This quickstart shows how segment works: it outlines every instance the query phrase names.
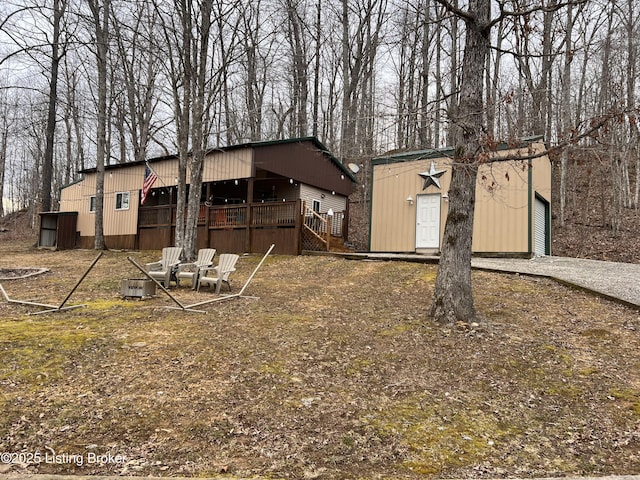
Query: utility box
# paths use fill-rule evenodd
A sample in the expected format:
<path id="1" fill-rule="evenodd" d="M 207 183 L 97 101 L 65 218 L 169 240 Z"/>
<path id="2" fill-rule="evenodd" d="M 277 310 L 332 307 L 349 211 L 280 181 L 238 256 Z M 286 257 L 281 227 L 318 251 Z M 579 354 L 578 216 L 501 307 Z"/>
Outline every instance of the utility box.
<path id="1" fill-rule="evenodd" d="M 123 297 L 141 298 L 153 296 L 156 292 L 156 285 L 152 280 L 146 279 L 123 279 L 121 283 L 121 293 Z"/>
<path id="2" fill-rule="evenodd" d="M 78 212 L 40 212 L 40 230 L 38 240 L 38 248 L 48 248 L 60 250 L 76 248 L 76 231 Z"/>

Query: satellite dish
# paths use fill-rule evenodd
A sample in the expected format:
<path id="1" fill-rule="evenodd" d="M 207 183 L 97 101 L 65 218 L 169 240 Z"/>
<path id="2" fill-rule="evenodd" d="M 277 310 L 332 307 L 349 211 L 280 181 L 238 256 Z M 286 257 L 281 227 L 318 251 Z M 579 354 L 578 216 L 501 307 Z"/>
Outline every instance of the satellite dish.
<path id="1" fill-rule="evenodd" d="M 357 164 L 353 163 L 349 163 L 348 166 L 348 167 L 354 174 L 359 172 L 360 168 Z"/>

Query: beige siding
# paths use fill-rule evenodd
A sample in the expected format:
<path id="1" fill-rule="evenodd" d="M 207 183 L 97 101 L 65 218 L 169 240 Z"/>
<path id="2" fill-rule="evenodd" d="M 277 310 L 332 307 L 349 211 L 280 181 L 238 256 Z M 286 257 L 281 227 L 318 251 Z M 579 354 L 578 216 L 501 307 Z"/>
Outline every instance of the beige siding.
<path id="1" fill-rule="evenodd" d="M 528 249 L 528 162 L 523 160 L 518 162 L 484 164 L 479 170 L 476 191 L 476 206 L 474 220 L 474 234 L 472 248 L 473 252 L 493 252 L 526 253 Z"/>
<path id="2" fill-rule="evenodd" d="M 104 213 L 104 232 L 105 236 L 116 235 L 129 235 L 137 233 L 137 223 L 140 195 L 145 169 L 144 165 L 133 165 L 122 168 L 109 169 L 105 174 Z M 91 196 L 95 196 L 96 174 L 92 173 L 86 175 L 84 179 L 63 189 L 61 193 L 60 211 L 78 211 L 78 230 L 81 236 L 93 236 L 95 229 L 95 216 L 89 210 Z M 225 152 L 214 152 L 206 157 L 203 174 L 203 182 L 247 178 L 251 176 L 251 149 L 242 149 Z M 158 177 L 154 187 L 168 187 L 177 185 L 178 165 L 176 158 L 155 162 L 150 165 Z M 129 208 L 125 210 L 116 210 L 116 195 L 123 192 L 129 192 Z"/>
<path id="3" fill-rule="evenodd" d="M 104 232 L 105 236 L 137 234 L 137 219 L 140 190 L 144 173 L 144 166 L 135 166 L 129 169 L 112 171 L 105 174 L 104 202 Z M 95 229 L 95 215 L 89 211 L 90 205 L 90 198 L 95 195 L 96 174 L 90 174 L 83 180 L 63 189 L 61 194 L 60 211 L 78 211 L 78 230 L 81 236 L 93 236 Z M 129 192 L 129 209 L 116 209 L 116 194 Z"/>
<path id="4" fill-rule="evenodd" d="M 532 206 L 534 191 L 550 202 L 551 172 L 549 159 L 545 156 L 534 160 L 499 162 L 482 165 L 479 170 L 476 192 L 476 208 L 474 218 L 474 235 L 472 247 L 474 252 L 507 253 L 518 253 L 525 254 L 530 252 L 529 238 L 530 202 Z M 370 247 L 372 251 L 408 252 L 415 251 L 416 196 L 423 194 L 441 194 L 441 244 L 448 208 L 448 194 L 451 172 L 449 158 L 433 159 L 437 170 L 447 170 L 440 179 L 441 189 L 432 185 L 423 191 L 424 180 L 418 174 L 429 170 L 432 160 L 420 160 L 374 165 L 373 175 Z M 513 156 L 519 153 L 526 156 L 528 151 L 503 151 L 496 153 L 497 157 Z M 532 190 L 528 188 L 529 174 L 529 164 L 533 165 L 532 175 Z M 533 145 L 534 152 L 538 152 L 545 148 L 541 142 Z M 414 200 L 413 205 L 407 201 L 408 196 Z"/>
<path id="5" fill-rule="evenodd" d="M 252 177 L 252 150 L 248 148 L 221 152 L 214 152 L 208 155 L 205 159 L 203 170 L 203 181 L 205 182 L 246 178 Z"/>
<path id="6" fill-rule="evenodd" d="M 391 164 L 374 166 L 373 177 L 372 202 L 371 251 L 390 251 L 407 252 L 415 250 L 415 237 L 416 215 L 415 203 L 417 195 L 442 192 L 433 185 L 423 190 L 424 180 L 417 174 L 430 170 L 431 160 L 410 161 Z M 447 173 L 440 178 L 443 193 L 448 191 L 451 174 Z M 437 170 L 448 169 L 448 159 L 443 159 L 434 160 Z M 444 218 L 446 214 L 446 204 L 441 204 L 441 225 L 444 225 Z M 412 198 L 413 204 L 407 201 L 408 196 Z"/>
<path id="7" fill-rule="evenodd" d="M 78 211 L 77 229 L 81 236 L 92 236 L 94 233 L 94 215 L 89 212 L 90 202 L 90 197 L 95 194 L 95 174 L 86 178 L 61 190 L 60 211 Z"/>

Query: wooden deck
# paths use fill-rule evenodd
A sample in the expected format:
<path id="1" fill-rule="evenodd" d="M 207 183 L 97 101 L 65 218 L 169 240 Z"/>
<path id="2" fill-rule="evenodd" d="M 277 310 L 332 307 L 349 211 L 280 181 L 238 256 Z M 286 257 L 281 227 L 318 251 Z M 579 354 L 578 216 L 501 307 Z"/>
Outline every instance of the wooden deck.
<path id="1" fill-rule="evenodd" d="M 218 206 L 201 205 L 198 223 L 198 248 L 215 248 L 220 252 L 240 253 L 244 252 L 259 253 L 266 251 L 271 244 L 275 244 L 274 253 L 280 254 L 299 255 L 302 249 L 302 232 L 304 223 L 303 206 L 301 200 L 286 202 L 279 202 Z M 163 205 L 164 206 L 141 207 L 139 211 L 138 226 L 138 249 L 159 249 L 173 244 L 175 236 L 176 205 Z M 340 212 L 335 217 L 331 229 L 331 235 L 343 236 L 344 213 Z"/>

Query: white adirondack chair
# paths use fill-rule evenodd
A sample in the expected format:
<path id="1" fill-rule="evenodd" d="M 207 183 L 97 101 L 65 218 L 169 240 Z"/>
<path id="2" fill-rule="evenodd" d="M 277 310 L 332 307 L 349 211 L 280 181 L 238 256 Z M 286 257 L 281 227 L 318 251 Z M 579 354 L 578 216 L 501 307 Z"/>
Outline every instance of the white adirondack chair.
<path id="1" fill-rule="evenodd" d="M 162 258 L 158 261 L 145 264 L 145 269 L 148 273 L 151 276 L 166 287 L 169 287 L 171 277 L 180 262 L 180 258 L 182 253 L 182 248 L 178 247 L 166 247 L 162 249 Z"/>
<path id="2" fill-rule="evenodd" d="M 182 263 L 178 265 L 178 270 L 176 275 L 177 279 L 177 285 L 179 286 L 181 280 L 189 280 L 191 284 L 192 289 L 196 288 L 199 275 L 201 270 L 207 267 L 211 267 L 216 253 L 216 249 L 204 248 L 206 249 L 199 249 L 197 258 L 194 262 Z"/>
<path id="3" fill-rule="evenodd" d="M 215 267 L 201 269 L 201 274 L 197 284 L 197 290 L 199 291 L 201 286 L 204 285 L 211 286 L 215 284 L 216 288 L 215 292 L 219 294 L 222 283 L 227 283 L 229 290 L 231 290 L 229 278 L 230 274 L 236 270 L 235 267 L 240 255 L 232 254 L 221 254 L 219 258 L 219 264 Z"/>

